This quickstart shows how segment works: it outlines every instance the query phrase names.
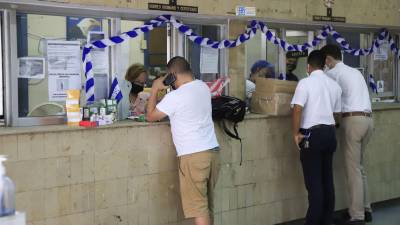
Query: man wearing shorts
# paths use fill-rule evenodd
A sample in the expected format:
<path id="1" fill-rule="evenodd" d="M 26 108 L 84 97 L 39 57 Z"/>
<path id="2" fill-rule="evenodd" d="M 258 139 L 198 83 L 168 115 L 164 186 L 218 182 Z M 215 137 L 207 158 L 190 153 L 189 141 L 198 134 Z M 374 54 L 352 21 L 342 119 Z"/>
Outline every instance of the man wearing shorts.
<path id="1" fill-rule="evenodd" d="M 156 121 L 168 116 L 170 120 L 172 136 L 176 149 L 178 157 L 178 166 L 180 185 L 180 191 L 183 209 L 185 218 L 194 218 L 195 225 L 208 225 L 212 224 L 211 220 L 212 204 L 212 193 L 216 182 L 219 169 L 219 145 L 216 138 L 212 119 L 211 96 L 210 90 L 206 84 L 199 80 L 195 80 L 189 64 L 184 58 L 179 56 L 171 59 L 167 65 L 168 74 L 176 79 L 170 86 L 175 90 L 167 94 L 160 103 L 156 105 L 157 95 L 158 91 L 168 88 L 163 83 L 166 77 L 155 80 L 152 87 L 151 96 L 148 102 L 146 119 L 149 121 Z"/>

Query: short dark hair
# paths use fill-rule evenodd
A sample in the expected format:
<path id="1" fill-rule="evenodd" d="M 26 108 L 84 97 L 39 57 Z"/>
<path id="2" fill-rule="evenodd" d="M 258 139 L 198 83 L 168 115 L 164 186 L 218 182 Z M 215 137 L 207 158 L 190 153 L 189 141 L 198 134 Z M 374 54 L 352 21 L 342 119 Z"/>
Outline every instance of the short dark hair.
<path id="1" fill-rule="evenodd" d="M 322 68 L 324 67 L 325 63 L 325 58 L 326 58 L 323 53 L 319 50 L 313 50 L 309 55 L 307 59 L 307 63 L 311 66 L 315 68 L 323 69 Z"/>
<path id="2" fill-rule="evenodd" d="M 167 63 L 167 68 L 170 70 L 174 71 L 176 73 L 191 73 L 192 71 L 189 63 L 185 58 L 180 56 L 176 56 L 169 60 L 168 65 Z"/>
<path id="3" fill-rule="evenodd" d="M 342 60 L 342 54 L 341 50 L 337 45 L 329 44 L 327 45 L 326 45 L 322 48 L 321 49 L 322 53 L 326 56 L 330 56 L 337 60 Z"/>

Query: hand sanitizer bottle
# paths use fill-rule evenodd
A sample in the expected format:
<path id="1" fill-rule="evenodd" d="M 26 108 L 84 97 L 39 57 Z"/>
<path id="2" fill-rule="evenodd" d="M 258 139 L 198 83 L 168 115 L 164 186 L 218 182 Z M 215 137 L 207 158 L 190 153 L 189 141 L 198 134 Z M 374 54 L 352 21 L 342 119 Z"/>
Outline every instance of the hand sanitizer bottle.
<path id="1" fill-rule="evenodd" d="M 8 216 L 10 215 L 14 215 L 15 213 L 15 186 L 13 182 L 10 178 L 6 176 L 4 164 L 2 163 L 7 160 L 5 156 L 0 156 L 0 217 Z"/>

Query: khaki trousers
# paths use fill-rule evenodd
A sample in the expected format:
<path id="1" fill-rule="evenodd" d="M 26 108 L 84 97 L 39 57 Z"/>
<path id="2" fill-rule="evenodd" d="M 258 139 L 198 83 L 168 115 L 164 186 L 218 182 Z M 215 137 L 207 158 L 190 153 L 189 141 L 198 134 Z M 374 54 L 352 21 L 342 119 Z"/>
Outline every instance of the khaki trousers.
<path id="1" fill-rule="evenodd" d="M 352 116 L 343 118 L 342 121 L 343 129 L 341 142 L 344 153 L 346 170 L 346 174 L 348 186 L 349 204 L 349 213 L 352 219 L 357 219 L 364 220 L 364 216 L 365 210 L 371 211 L 371 209 L 367 186 L 367 176 L 364 167 L 364 156 L 366 147 L 373 132 L 373 118 L 362 116 Z"/>

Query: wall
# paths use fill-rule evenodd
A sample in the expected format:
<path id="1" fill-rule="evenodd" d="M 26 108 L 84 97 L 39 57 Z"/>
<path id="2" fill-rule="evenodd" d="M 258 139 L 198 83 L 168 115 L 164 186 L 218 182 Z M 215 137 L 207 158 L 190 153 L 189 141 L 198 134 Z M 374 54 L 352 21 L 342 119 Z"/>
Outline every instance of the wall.
<path id="1" fill-rule="evenodd" d="M 200 1 L 194 0 L 177 0 L 180 5 L 191 5 L 199 7 L 199 13 L 203 14 L 220 15 L 231 15 L 235 13 L 235 7 L 238 5 L 253 6 L 257 6 L 257 16 L 261 17 L 281 19 L 301 20 L 305 21 L 312 20 L 312 15 L 326 15 L 326 10 L 322 0 L 253 0 L 249 1 L 241 0 L 204 0 Z M 334 5 L 333 16 L 345 16 L 348 23 L 370 24 L 383 25 L 390 25 L 397 26 L 400 19 L 400 2 L 396 0 L 383 0 L 379 1 L 373 0 L 365 0 L 361 1 L 355 0 L 336 0 Z M 82 4 L 124 8 L 147 9 L 147 2 L 169 3 L 169 0 L 145 0 L 141 1 L 137 0 L 44 0 L 51 2 L 58 2 Z"/>
<path id="2" fill-rule="evenodd" d="M 9 176 L 16 182 L 17 190 L 16 200 L 18 210 L 27 211 L 28 225 L 135 225 L 139 224 L 164 225 L 191 224 L 189 220 L 183 220 L 178 191 L 177 163 L 168 125 L 164 123 L 157 123 L 146 126 L 127 121 L 106 129 L 92 129 L 68 128 L 64 126 L 20 128 L 3 128 L 0 132 L 26 129 L 32 133 L 0 135 L 0 154 L 9 155 L 10 159 L 6 165 Z M 239 124 L 239 131 L 243 139 L 243 165 L 239 167 L 240 153 L 240 146 L 238 142 L 229 138 L 217 128 L 217 136 L 222 148 L 221 153 L 221 168 L 216 190 L 215 204 L 216 208 L 215 222 L 221 225 L 268 225 L 304 217 L 307 203 L 298 153 L 292 142 L 289 117 L 264 117 L 252 117 Z M 391 111 L 375 111 L 374 116 L 376 130 L 368 147 L 366 158 L 371 198 L 375 202 L 400 197 L 400 153 L 398 149 L 400 142 L 397 134 L 400 123 L 399 110 Z M 343 173 L 343 155 L 339 149 L 335 156 L 335 173 L 337 209 L 345 207 L 345 197 Z"/>

